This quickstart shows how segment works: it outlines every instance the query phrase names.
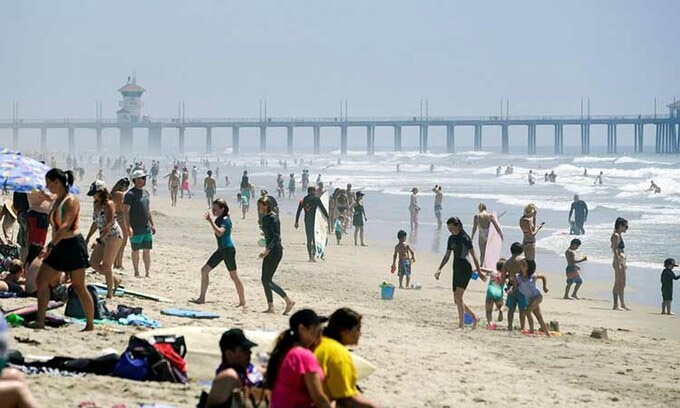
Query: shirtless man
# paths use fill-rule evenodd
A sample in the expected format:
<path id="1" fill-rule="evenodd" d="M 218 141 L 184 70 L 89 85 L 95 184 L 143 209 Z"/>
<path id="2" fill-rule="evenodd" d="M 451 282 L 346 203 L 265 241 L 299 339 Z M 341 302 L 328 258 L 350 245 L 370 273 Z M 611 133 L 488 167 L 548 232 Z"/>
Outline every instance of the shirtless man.
<path id="1" fill-rule="evenodd" d="M 204 180 L 204 189 L 209 209 L 212 205 L 216 191 L 216 180 L 212 176 L 212 171 L 208 169 L 207 176 Z"/>
<path id="2" fill-rule="evenodd" d="M 180 178 L 177 166 L 174 166 L 170 174 L 163 177 L 168 179 L 168 188 L 170 192 L 171 198 L 172 207 L 176 206 L 177 201 L 177 197 L 180 185 Z"/>
<path id="3" fill-rule="evenodd" d="M 485 254 L 489 233 L 491 223 L 500 237 L 503 241 L 503 234 L 497 219 L 491 214 L 487 212 L 487 208 L 485 204 L 481 203 L 478 206 L 478 214 L 473 217 L 473 227 L 471 239 L 473 239 L 478 228 L 479 230 L 479 236 L 478 241 L 480 252 L 480 261 L 482 265 L 484 264 Z"/>
<path id="4" fill-rule="evenodd" d="M 536 271 L 535 254 L 535 248 L 536 236 L 540 230 L 541 230 L 545 223 L 543 221 L 537 228 L 535 224 L 536 222 L 537 207 L 532 202 L 524 208 L 524 213 L 519 222 L 519 226 L 523 233 L 523 249 L 528 266 L 528 275 L 530 276 Z"/>
<path id="5" fill-rule="evenodd" d="M 437 230 L 441 230 L 442 224 L 442 217 L 441 219 L 443 197 L 442 188 L 440 185 L 435 185 L 432 191 L 435 195 L 434 206 L 434 211 L 438 226 L 437 225 Z M 482 263 L 483 261 L 483 254 L 482 256 Z M 474 229 L 473 231 L 473 237 L 474 235 Z"/>
<path id="6" fill-rule="evenodd" d="M 524 250 L 523 246 L 518 242 L 511 244 L 511 257 L 505 262 L 503 270 L 507 279 L 507 288 L 508 294 L 506 304 L 508 308 L 507 317 L 509 331 L 513 331 L 513 322 L 515 310 L 519 305 L 520 319 L 520 327 L 524 331 L 526 318 L 525 313 L 528 306 L 528 299 L 518 290 L 510 291 L 513 287 L 517 288 L 516 274 L 519 274 L 523 271 L 528 269 L 528 263 L 522 253 Z"/>

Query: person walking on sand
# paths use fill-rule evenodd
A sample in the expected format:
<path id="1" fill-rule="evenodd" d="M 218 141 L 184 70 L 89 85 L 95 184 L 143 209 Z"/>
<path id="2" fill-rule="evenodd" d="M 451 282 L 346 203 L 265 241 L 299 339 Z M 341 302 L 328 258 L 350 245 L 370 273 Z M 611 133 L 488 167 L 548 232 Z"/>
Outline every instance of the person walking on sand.
<path id="1" fill-rule="evenodd" d="M 565 257 L 567 261 L 566 274 L 567 278 L 566 282 L 567 282 L 564 295 L 564 299 L 579 299 L 577 293 L 583 282 L 583 281 L 580 275 L 580 268 L 578 264 L 587 261 L 587 255 L 577 260 L 577 251 L 581 244 L 580 239 L 572 239 L 569 247 L 565 252 Z M 576 284 L 571 297 L 569 297 L 569 291 L 573 283 Z"/>
<path id="2" fill-rule="evenodd" d="M 406 243 L 407 232 L 401 230 L 397 232 L 398 244 L 394 247 L 393 262 L 391 266 L 391 274 L 398 270 L 396 264 L 398 257 L 399 261 L 398 271 L 399 287 L 401 289 L 404 288 L 402 284 L 404 276 L 406 279 L 406 288 L 410 288 L 411 267 L 414 262 L 415 264 L 415 254 L 410 245 Z"/>
<path id="3" fill-rule="evenodd" d="M 673 296 L 673 281 L 680 279 L 680 275 L 675 275 L 673 268 L 678 266 L 673 258 L 667 258 L 664 262 L 664 269 L 661 275 L 662 308 L 661 314 L 671 315 L 675 314 L 671 311 L 671 307 Z"/>
<path id="4" fill-rule="evenodd" d="M 114 269 L 124 269 L 122 264 L 125 247 L 127 244 L 128 238 L 128 227 L 125 220 L 124 197 L 129 187 L 130 183 L 129 178 L 125 177 L 118 180 L 111 190 L 111 195 L 116 207 L 116 219 L 123 233 L 123 241 L 121 247 L 120 247 L 113 266 Z"/>
<path id="5" fill-rule="evenodd" d="M 212 176 L 212 171 L 208 169 L 207 176 L 204 180 L 204 190 L 209 208 L 213 204 L 214 198 L 216 191 L 216 180 Z"/>
<path id="6" fill-rule="evenodd" d="M 263 215 L 262 222 L 262 228 L 265 238 L 265 249 L 259 256 L 263 259 L 261 279 L 263 285 L 268 306 L 264 313 L 274 313 L 273 292 L 282 297 L 286 304 L 283 314 L 287 316 L 293 308 L 295 303 L 280 286 L 273 282 L 273 277 L 283 256 L 283 249 L 281 241 L 280 222 L 277 214 L 272 211 L 272 205 L 268 197 L 261 197 L 257 202 L 257 209 L 259 213 Z M 310 190 L 315 188 L 310 186 Z"/>
<path id="7" fill-rule="evenodd" d="M 123 233 L 121 228 L 115 217 L 115 204 L 103 181 L 97 180 L 91 185 L 87 195 L 94 198 L 93 213 L 93 221 L 89 231 L 85 240 L 87 245 L 89 245 L 90 239 L 97 230 L 99 232 L 99 236 L 93 246 L 90 261 L 92 268 L 105 277 L 107 289 L 107 299 L 113 299 L 114 292 L 120 283 L 121 279 L 113 275 L 112 267 L 115 259 L 123 242 Z"/>
<path id="8" fill-rule="evenodd" d="M 307 195 L 300 202 L 296 214 L 294 228 L 299 229 L 299 218 L 302 211 L 304 208 L 304 219 L 307 244 L 307 250 L 309 258 L 309 262 L 316 262 L 316 248 L 314 227 L 316 211 L 320 209 L 328 221 L 329 215 L 326 209 L 320 199 L 316 194 L 316 187 L 310 185 L 307 189 Z"/>
<path id="9" fill-rule="evenodd" d="M 478 213 L 473 218 L 473 228 L 471 238 L 473 240 L 478 229 L 479 231 L 478 242 L 480 253 L 480 260 L 481 264 L 484 264 L 486 248 L 489 235 L 490 226 L 492 225 L 500 237 L 503 241 L 503 234 L 495 215 L 488 213 L 486 205 L 483 203 L 478 204 Z"/>
<path id="10" fill-rule="evenodd" d="M 125 223 L 128 228 L 132 252 L 131 256 L 135 277 L 139 277 L 139 252 L 141 249 L 145 270 L 145 276 L 150 277 L 151 255 L 153 236 L 156 232 L 155 226 L 150 208 L 150 194 L 143 188 L 146 184 L 146 173 L 142 170 L 137 170 L 131 174 L 133 186 L 124 196 L 125 219 Z"/>
<path id="11" fill-rule="evenodd" d="M 535 250 L 536 236 L 540 230 L 541 230 L 545 223 L 543 221 L 537 228 L 535 224 L 536 222 L 537 208 L 533 202 L 524 207 L 524 213 L 519 222 L 519 226 L 523 233 L 523 249 L 528 267 L 528 272 L 530 276 L 535 272 L 536 268 L 535 257 Z"/>
<path id="12" fill-rule="evenodd" d="M 288 186 L 288 199 L 295 198 L 295 193 L 296 183 L 294 175 L 294 173 L 290 173 L 289 177 Z"/>
<path id="13" fill-rule="evenodd" d="M 628 222 L 625 218 L 618 217 L 615 222 L 615 227 L 610 239 L 611 243 L 611 248 L 613 252 L 613 263 L 612 263 L 615 275 L 613 290 L 613 310 L 631 310 L 625 305 L 624 294 L 626 283 L 626 272 L 627 268 L 626 263 L 626 257 L 624 252 L 625 244 L 622 235 L 624 233 L 628 230 Z"/>
<path id="14" fill-rule="evenodd" d="M 441 230 L 442 226 L 442 212 L 443 206 L 442 208 L 443 196 L 442 189 L 441 185 L 435 185 L 432 191 L 435 195 L 434 204 L 434 212 L 437 222 L 437 230 Z"/>
<path id="15" fill-rule="evenodd" d="M 574 230 L 576 235 L 580 235 L 585 234 L 584 224 L 587 220 L 588 214 L 588 209 L 587 205 L 584 201 L 579 198 L 579 195 L 574 195 L 572 204 L 571 205 L 569 213 L 568 218 L 569 223 L 571 224 L 572 213 L 574 216 Z"/>
<path id="16" fill-rule="evenodd" d="M 451 234 L 448 240 L 446 252 L 435 275 L 435 279 L 439 280 L 442 269 L 448 262 L 452 252 L 454 256 L 453 263 L 453 271 L 452 284 L 454 300 L 457 308 L 459 321 L 458 326 L 458 330 L 464 329 L 464 314 L 467 313 L 473 318 L 473 330 L 479 321 L 479 320 L 472 310 L 464 303 L 463 296 L 472 276 L 472 267 L 467 258 L 469 253 L 472 258 L 477 272 L 480 278 L 486 282 L 486 277 L 480 273 L 480 265 L 474 250 L 472 242 L 468 234 L 464 231 L 462 223 L 458 217 L 452 217 L 447 220 L 447 228 Z"/>
<path id="17" fill-rule="evenodd" d="M 191 194 L 189 182 L 189 172 L 188 170 L 185 166 L 182 171 L 180 198 L 184 198 L 184 192 L 186 191 L 189 199 L 191 199 Z"/>
<path id="18" fill-rule="evenodd" d="M 170 192 L 171 200 L 171 204 L 174 208 L 177 203 L 177 198 L 179 190 L 180 184 L 180 178 L 177 166 L 174 166 L 173 170 L 167 175 L 163 177 L 168 179 L 168 188 Z"/>
<path id="19" fill-rule="evenodd" d="M 237 266 L 235 257 L 236 253 L 235 246 L 231 236 L 232 230 L 232 222 L 229 216 L 229 208 L 225 200 L 220 198 L 213 201 L 211 209 L 212 215 L 217 218 L 213 221 L 209 212 L 205 213 L 204 218 L 211 226 L 216 238 L 218 247 L 216 251 L 212 254 L 201 270 L 201 285 L 199 297 L 192 302 L 199 304 L 205 303 L 205 299 L 209 283 L 209 275 L 212 270 L 218 266 L 220 262 L 224 263 L 235 286 L 239 301 L 236 307 L 245 307 L 246 303 L 244 292 L 244 287 L 237 273 Z"/>
<path id="20" fill-rule="evenodd" d="M 418 221 L 418 217 L 420 209 L 417 202 L 417 196 L 419 189 L 414 187 L 411 191 L 412 193 L 410 197 L 410 202 L 408 207 L 410 215 L 410 227 L 411 231 L 417 230 L 419 224 Z"/>
<path id="21" fill-rule="evenodd" d="M 44 328 L 50 289 L 59 283 L 62 272 L 70 274 L 72 287 L 77 295 L 86 317 L 86 325 L 84 331 L 94 331 L 94 305 L 93 300 L 85 285 L 85 269 L 90 266 L 85 241 L 79 229 L 79 221 L 80 205 L 77 197 L 70 194 L 69 190 L 73 185 L 74 177 L 72 172 L 54 168 L 45 174 L 45 185 L 56 197 L 52 210 L 49 217 L 52 230 L 52 239 L 40 255 L 42 263 L 36 279 L 37 293 L 37 316 L 34 327 L 40 329 Z"/>
<path id="22" fill-rule="evenodd" d="M 356 198 L 352 205 L 353 220 L 354 232 L 354 241 L 355 247 L 357 244 L 357 235 L 359 235 L 361 243 L 361 246 L 367 246 L 364 241 L 364 225 L 367 220 L 363 199 L 364 195 L 361 191 L 357 191 L 355 195 Z"/>

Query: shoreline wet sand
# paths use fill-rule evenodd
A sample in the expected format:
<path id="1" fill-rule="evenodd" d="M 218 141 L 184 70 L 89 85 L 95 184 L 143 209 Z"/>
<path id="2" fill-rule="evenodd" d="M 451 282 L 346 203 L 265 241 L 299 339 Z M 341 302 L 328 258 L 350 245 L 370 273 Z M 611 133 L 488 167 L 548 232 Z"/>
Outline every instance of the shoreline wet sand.
<path id="1" fill-rule="evenodd" d="M 423 285 L 422 290 L 398 290 L 393 301 L 380 300 L 378 285 L 384 280 L 396 282 L 396 276 L 388 274 L 391 261 L 390 241 L 369 241 L 369 248 L 351 246 L 351 235 L 346 235 L 340 248 L 331 242 L 326 262 L 307 263 L 303 230 L 293 230 L 294 203 L 282 199 L 283 260 L 275 278 L 297 302 L 296 308 L 310 307 L 325 315 L 342 306 L 350 306 L 364 315 L 363 334 L 355 351 L 379 367 L 374 374 L 360 383 L 367 396 L 388 406 L 445 406 L 555 404 L 574 406 L 669 406 L 679 399 L 680 359 L 674 357 L 680 331 L 676 318 L 659 315 L 659 309 L 633 303 L 633 312 L 612 312 L 610 300 L 598 297 L 607 285 L 589 281 L 583 286 L 580 301 L 561 300 L 564 288 L 563 267 L 548 272 L 550 290 L 541 306 L 547 321 L 558 320 L 563 337 L 549 338 L 483 329 L 455 332 L 455 309 L 451 293 L 451 265 L 446 266 L 438 282 L 433 276 L 442 255 L 418 251 L 413 280 Z M 175 307 L 198 308 L 188 301 L 199 293 L 200 269 L 215 246 L 214 236 L 201 216 L 205 210 L 203 196 L 199 191 L 195 199 L 181 201 L 173 209 L 165 193 L 151 199 L 158 231 L 155 238 L 151 279 L 133 279 L 129 254 L 126 250 L 124 284 L 129 288 L 173 298 Z M 287 317 L 259 313 L 267 307 L 260 282 L 259 233 L 253 209 L 243 221 L 232 197 L 226 197 L 232 206 L 238 269 L 245 286 L 248 308 L 245 312 L 235 308 L 236 295 L 225 268 L 221 264 L 212 274 L 206 302 L 200 309 L 221 314 L 219 319 L 204 321 L 161 316 L 160 310 L 170 305 L 126 297 L 116 297 L 109 307 L 119 304 L 143 307 L 146 315 L 162 322 L 164 327 L 184 325 L 204 325 L 250 329 L 280 330 L 287 325 Z M 96 401 L 104 407 L 119 403 L 160 402 L 182 407 L 194 406 L 203 386 L 136 382 L 109 377 L 74 377 L 28 376 L 31 389 L 44 406 L 74 406 L 83 401 Z M 26 355 L 66 355 L 74 357 L 90 357 L 109 347 L 121 352 L 136 329 L 117 325 L 114 332 L 98 326 L 95 333 L 79 333 L 79 324 L 64 328 L 39 331 L 23 328 L 12 329 L 12 336 L 38 340 L 39 346 L 12 341 L 13 346 Z M 486 285 L 479 281 L 471 283 L 465 301 L 482 317 Z M 597 326 L 609 329 L 609 340 L 590 339 L 590 331 Z M 83 195 L 82 226 L 90 224 L 91 204 Z M 0 300 L 4 309 L 36 300 Z M 283 302 L 276 299 L 277 312 L 283 311 Z"/>

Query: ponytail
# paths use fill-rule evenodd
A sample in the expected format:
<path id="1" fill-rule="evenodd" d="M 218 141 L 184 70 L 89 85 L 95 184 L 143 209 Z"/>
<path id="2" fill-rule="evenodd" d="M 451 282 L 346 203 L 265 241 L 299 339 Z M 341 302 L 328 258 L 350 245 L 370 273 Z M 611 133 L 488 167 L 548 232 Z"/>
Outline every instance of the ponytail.
<path id="1" fill-rule="evenodd" d="M 279 369 L 285 356 L 298 340 L 298 335 L 297 330 L 287 329 L 281 333 L 278 337 L 268 362 L 265 378 L 265 388 L 269 389 L 273 389 Z"/>
<path id="2" fill-rule="evenodd" d="M 70 188 L 74 183 L 74 175 L 73 171 L 69 170 L 65 171 L 66 181 L 65 187 Z"/>

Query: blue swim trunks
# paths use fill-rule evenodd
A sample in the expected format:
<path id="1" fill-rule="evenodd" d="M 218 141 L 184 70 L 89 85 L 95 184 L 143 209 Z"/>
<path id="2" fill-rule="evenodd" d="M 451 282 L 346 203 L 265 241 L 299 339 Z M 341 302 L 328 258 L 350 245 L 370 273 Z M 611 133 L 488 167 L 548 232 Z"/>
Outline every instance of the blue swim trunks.
<path id="1" fill-rule="evenodd" d="M 399 261 L 398 277 L 399 276 L 407 276 L 407 277 L 411 275 L 411 269 L 410 260 L 408 259 L 404 259 Z"/>
<path id="2" fill-rule="evenodd" d="M 514 308 L 519 306 L 520 310 L 525 310 L 528 308 L 529 302 L 526 296 L 525 296 L 518 290 L 516 290 L 512 293 L 508 293 L 506 304 L 507 308 Z"/>

